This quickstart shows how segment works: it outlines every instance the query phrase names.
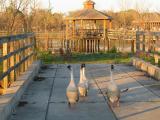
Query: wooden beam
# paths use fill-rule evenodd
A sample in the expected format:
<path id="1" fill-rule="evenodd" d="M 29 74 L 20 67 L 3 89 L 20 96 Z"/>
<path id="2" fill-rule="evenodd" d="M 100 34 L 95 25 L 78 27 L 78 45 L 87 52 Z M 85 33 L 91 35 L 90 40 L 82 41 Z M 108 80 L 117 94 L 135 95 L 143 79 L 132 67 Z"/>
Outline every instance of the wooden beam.
<path id="1" fill-rule="evenodd" d="M 112 20 L 109 20 L 109 29 L 112 29 Z"/>
<path id="2" fill-rule="evenodd" d="M 0 86 L 1 84 L 2 89 L 0 89 L 0 94 L 5 94 L 6 92 L 7 87 L 8 89 L 8 75 L 4 77 L 3 80 L 0 81 Z M 8 53 L 8 43 L 3 43 L 3 56 L 7 55 Z M 9 59 L 3 61 L 3 72 L 6 72 L 8 69 L 8 60 Z"/>
<path id="3" fill-rule="evenodd" d="M 103 34 L 104 46 L 104 53 L 106 49 L 106 20 L 103 20 Z M 109 49 L 109 48 L 108 47 L 108 49 Z"/>
<path id="4" fill-rule="evenodd" d="M 10 84 L 14 82 L 15 80 L 15 70 L 13 70 L 10 74 Z M 15 63 L 14 57 L 13 54 L 10 58 L 10 67 L 13 67 Z M 10 52 L 14 52 L 14 42 L 11 42 L 10 45 Z"/>
<path id="5" fill-rule="evenodd" d="M 70 21 L 66 20 L 66 40 L 68 40 L 68 36 L 69 32 L 68 34 L 69 30 L 67 29 L 69 29 L 68 24 L 69 26 L 69 22 Z"/>
<path id="6" fill-rule="evenodd" d="M 0 44 L 6 43 L 14 41 L 22 40 L 26 38 L 26 37 L 30 38 L 28 37 L 32 37 L 36 34 L 32 33 L 25 33 L 27 34 L 22 34 L 14 35 L 10 36 L 0 37 Z"/>

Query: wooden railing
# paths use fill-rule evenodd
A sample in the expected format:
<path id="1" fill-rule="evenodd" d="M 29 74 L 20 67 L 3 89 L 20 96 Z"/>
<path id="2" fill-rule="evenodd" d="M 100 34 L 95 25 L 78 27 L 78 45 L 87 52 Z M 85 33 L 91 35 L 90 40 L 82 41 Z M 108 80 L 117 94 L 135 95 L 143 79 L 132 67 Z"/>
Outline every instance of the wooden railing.
<path id="1" fill-rule="evenodd" d="M 110 48 L 115 47 L 119 50 L 117 51 L 124 52 L 133 52 L 133 54 L 136 50 L 136 41 L 135 43 L 136 39 L 136 31 L 130 30 L 123 30 L 117 29 L 119 30 L 112 30 L 114 29 L 108 31 L 108 38 L 110 42 Z"/>
<path id="2" fill-rule="evenodd" d="M 136 34 L 136 50 L 138 54 L 136 55 L 142 54 L 144 55 L 145 53 L 150 56 L 153 57 L 154 57 L 156 65 L 160 59 L 160 32 L 151 32 L 137 31 Z"/>
<path id="3" fill-rule="evenodd" d="M 4 94 L 5 93 L 7 88 L 14 82 L 21 73 L 25 72 L 32 63 L 36 58 L 35 55 L 36 55 L 35 50 L 35 43 L 36 45 L 35 37 L 34 33 L 26 33 L 28 34 L 24 34 L 14 35 L 10 36 L 0 37 L 0 45 L 2 53 L 0 59 L 0 63 L 1 67 L 0 68 L 1 72 L 0 77 L 0 94 Z"/>

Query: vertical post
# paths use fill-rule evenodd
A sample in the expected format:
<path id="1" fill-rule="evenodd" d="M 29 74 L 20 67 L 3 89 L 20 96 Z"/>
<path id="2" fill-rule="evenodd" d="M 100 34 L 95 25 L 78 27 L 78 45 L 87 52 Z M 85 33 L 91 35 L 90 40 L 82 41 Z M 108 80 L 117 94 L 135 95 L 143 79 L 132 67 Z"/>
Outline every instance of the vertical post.
<path id="1" fill-rule="evenodd" d="M 32 37 L 32 41 L 34 44 L 33 48 L 32 46 L 32 51 L 34 54 L 33 56 L 32 54 L 33 60 L 32 62 L 36 60 L 37 60 L 36 47 L 36 38 L 34 37 Z"/>
<path id="2" fill-rule="evenodd" d="M 145 39 L 145 35 L 143 35 L 143 51 L 147 51 L 145 49 L 146 44 Z"/>
<path id="3" fill-rule="evenodd" d="M 48 47 L 49 43 L 48 45 L 49 39 L 49 34 L 45 32 L 45 40 L 46 40 L 45 45 L 45 49 L 47 52 L 49 45 Z"/>
<path id="4" fill-rule="evenodd" d="M 82 47 L 83 43 L 83 40 L 82 39 L 84 30 L 83 32 L 83 20 L 80 20 L 80 32 L 79 30 L 80 34 L 80 39 L 79 46 L 81 46 L 80 49 L 81 53 L 83 50 L 83 45 Z"/>
<path id="5" fill-rule="evenodd" d="M 131 40 L 131 52 L 134 53 L 135 52 L 135 48 L 134 50 L 135 46 L 135 40 Z"/>
<path id="6" fill-rule="evenodd" d="M 66 40 L 68 40 L 68 20 L 66 20 Z"/>
<path id="7" fill-rule="evenodd" d="M 14 82 L 15 78 L 15 70 L 12 70 L 10 74 L 10 83 Z M 10 68 L 13 67 L 15 63 L 15 62 L 13 54 L 10 58 Z M 10 42 L 10 52 L 14 52 L 14 42 Z"/>
<path id="8" fill-rule="evenodd" d="M 103 22 L 103 33 L 104 45 L 104 51 L 105 53 L 106 45 L 106 20 L 103 20 L 104 24 Z M 109 46 L 108 49 L 109 51 Z"/>
<path id="9" fill-rule="evenodd" d="M 19 48 L 22 48 L 23 47 L 23 43 L 22 42 L 24 41 L 20 40 L 19 39 L 19 44 L 20 44 Z M 23 62 L 20 66 L 20 73 L 23 73 Z M 23 58 L 23 52 L 21 50 L 20 55 L 20 60 L 19 63 Z"/>
<path id="10" fill-rule="evenodd" d="M 80 35 L 82 38 L 83 34 L 83 30 L 82 32 L 83 28 L 83 20 L 81 20 L 80 23 L 80 30 L 81 28 L 80 32 L 81 30 L 81 35 Z"/>
<path id="11" fill-rule="evenodd" d="M 23 71 L 24 73 L 26 68 L 25 63 L 26 62 L 25 60 L 22 64 L 23 68 Z M 22 49 L 25 45 L 25 41 L 26 42 L 24 38 L 22 41 Z M 27 50 L 23 50 L 22 52 L 23 56 L 22 54 L 23 58 L 25 58 L 25 54 L 26 56 L 25 51 Z"/>
<path id="12" fill-rule="evenodd" d="M 94 54 L 96 52 L 95 47 L 96 44 L 95 43 L 96 40 L 94 39 L 93 43 L 94 41 L 94 47 L 93 45 L 94 50 Z"/>
<path id="13" fill-rule="evenodd" d="M 24 62 L 25 66 L 25 72 L 27 70 L 28 66 L 28 59 Z M 28 48 L 24 50 L 24 53 L 27 57 L 29 52 L 28 49 L 30 48 Z M 23 41 L 25 41 L 24 47 L 28 45 L 28 38 L 27 38 Z"/>
<path id="14" fill-rule="evenodd" d="M 5 76 L 1 82 L 0 80 L 0 82 L 2 89 L 1 88 L 0 94 L 5 94 L 6 90 L 8 86 L 8 76 Z M 8 53 L 8 48 L 7 50 L 8 46 L 8 43 L 3 43 L 3 56 L 7 55 Z M 3 63 L 3 72 L 6 72 L 8 69 L 8 60 L 4 60 Z"/>
<path id="15" fill-rule="evenodd" d="M 78 52 L 80 52 L 80 48 L 79 43 L 80 43 L 78 38 Z"/>
<path id="16" fill-rule="evenodd" d="M 20 69 L 19 65 L 17 69 L 16 67 L 16 79 L 20 74 Z M 20 41 L 15 41 L 16 50 L 17 49 L 21 48 L 20 47 Z M 16 63 L 15 61 L 16 65 L 18 62 L 19 64 L 20 58 L 19 54 L 21 53 L 17 53 L 16 56 Z"/>
<path id="17" fill-rule="evenodd" d="M 29 65 L 33 64 L 32 63 L 32 55 L 29 59 Z M 29 54 L 33 53 L 32 52 L 32 48 L 30 46 L 29 50 Z M 31 46 L 32 42 L 32 38 L 29 38 L 29 43 Z"/>
<path id="18" fill-rule="evenodd" d="M 100 52 L 100 40 L 98 40 L 98 52 Z"/>
<path id="19" fill-rule="evenodd" d="M 109 24 L 109 29 L 112 29 L 112 21 L 110 19 Z"/>
<path id="20" fill-rule="evenodd" d="M 94 54 L 94 38 L 92 41 L 92 51 Z"/>
<path id="21" fill-rule="evenodd" d="M 73 24 L 72 29 L 73 27 L 72 31 L 73 35 L 73 39 L 75 39 L 75 20 L 73 20 Z"/>
<path id="22" fill-rule="evenodd" d="M 136 35 L 136 52 L 140 50 L 140 45 L 139 36 L 139 32 L 137 30 Z"/>
<path id="23" fill-rule="evenodd" d="M 86 44 L 86 52 L 85 50 L 86 54 L 88 52 L 87 47 L 87 39 L 85 40 Z"/>

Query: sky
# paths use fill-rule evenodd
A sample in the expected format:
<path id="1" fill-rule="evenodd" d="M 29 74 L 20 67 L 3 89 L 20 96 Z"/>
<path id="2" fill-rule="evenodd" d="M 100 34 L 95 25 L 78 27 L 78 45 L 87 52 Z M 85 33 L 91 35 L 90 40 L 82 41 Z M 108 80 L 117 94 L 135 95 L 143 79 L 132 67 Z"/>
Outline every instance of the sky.
<path id="1" fill-rule="evenodd" d="M 92 0 L 96 3 L 95 8 L 98 10 L 108 10 L 119 11 L 123 9 L 137 8 L 141 10 L 141 11 L 143 10 L 156 11 L 160 11 L 160 0 Z M 54 12 L 68 13 L 70 11 L 78 10 L 83 8 L 83 4 L 85 0 L 50 0 L 51 1 L 51 5 L 53 9 L 53 13 Z M 39 0 L 40 2 L 40 6 L 44 8 L 47 8 L 48 6 L 48 2 L 49 0 Z M 123 6 L 125 7 L 122 7 Z"/>

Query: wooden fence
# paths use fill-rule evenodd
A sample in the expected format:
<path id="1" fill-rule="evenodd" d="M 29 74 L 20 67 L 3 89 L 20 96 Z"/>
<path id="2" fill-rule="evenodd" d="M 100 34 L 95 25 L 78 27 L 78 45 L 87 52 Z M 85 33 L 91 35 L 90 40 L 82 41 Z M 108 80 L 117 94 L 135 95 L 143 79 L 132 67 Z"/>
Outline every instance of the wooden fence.
<path id="1" fill-rule="evenodd" d="M 1 67 L 0 68 L 1 72 L 0 77 L 0 94 L 4 94 L 5 93 L 7 88 L 15 81 L 20 74 L 26 71 L 30 64 L 34 61 L 35 57 L 35 37 L 34 33 L 28 33 L 26 34 L 22 34 L 10 36 L 0 37 L 0 41 L 1 51 L 2 53 L 0 59 L 0 63 Z"/>
<path id="2" fill-rule="evenodd" d="M 135 52 L 136 50 L 136 31 L 130 30 L 111 30 L 109 31 L 108 32 L 108 36 L 110 49 L 114 47 L 116 47 L 119 52 Z"/>
<path id="3" fill-rule="evenodd" d="M 56 31 L 44 33 L 36 33 L 37 47 L 39 50 L 44 51 L 52 51 L 53 53 L 57 51 L 61 48 L 65 48 L 66 50 L 66 46 L 68 46 L 73 49 L 71 50 L 73 51 L 94 53 L 95 52 L 104 51 L 103 46 L 105 46 L 105 48 L 113 49 L 111 48 L 115 47 L 120 52 L 135 52 L 136 50 L 136 31 L 128 30 L 113 30 L 107 31 L 107 39 L 109 39 L 109 42 L 106 41 L 105 43 L 103 42 L 102 35 L 101 31 L 96 30 L 94 31 L 93 29 L 93 33 L 86 30 L 82 31 L 81 29 L 80 33 L 85 31 L 85 32 L 94 36 L 90 37 L 89 35 L 87 36 L 83 34 L 82 38 L 76 34 L 74 38 L 75 39 L 72 39 L 66 40 L 66 36 L 65 31 Z M 99 33 L 98 37 L 94 34 L 98 32 Z M 106 50 L 108 49 L 104 49 Z"/>
<path id="4" fill-rule="evenodd" d="M 155 61 L 155 63 L 159 63 L 158 62 L 160 59 L 160 32 L 149 32 L 137 31 L 136 34 L 136 49 L 137 53 L 141 53 L 140 52 L 144 54 L 145 53 L 146 53 L 151 56 L 154 57 Z"/>
<path id="5" fill-rule="evenodd" d="M 63 42 L 65 39 L 65 35 L 64 31 L 55 31 L 51 32 L 37 32 L 36 34 L 37 48 L 41 51 L 57 51 L 61 48 L 63 48 Z"/>

